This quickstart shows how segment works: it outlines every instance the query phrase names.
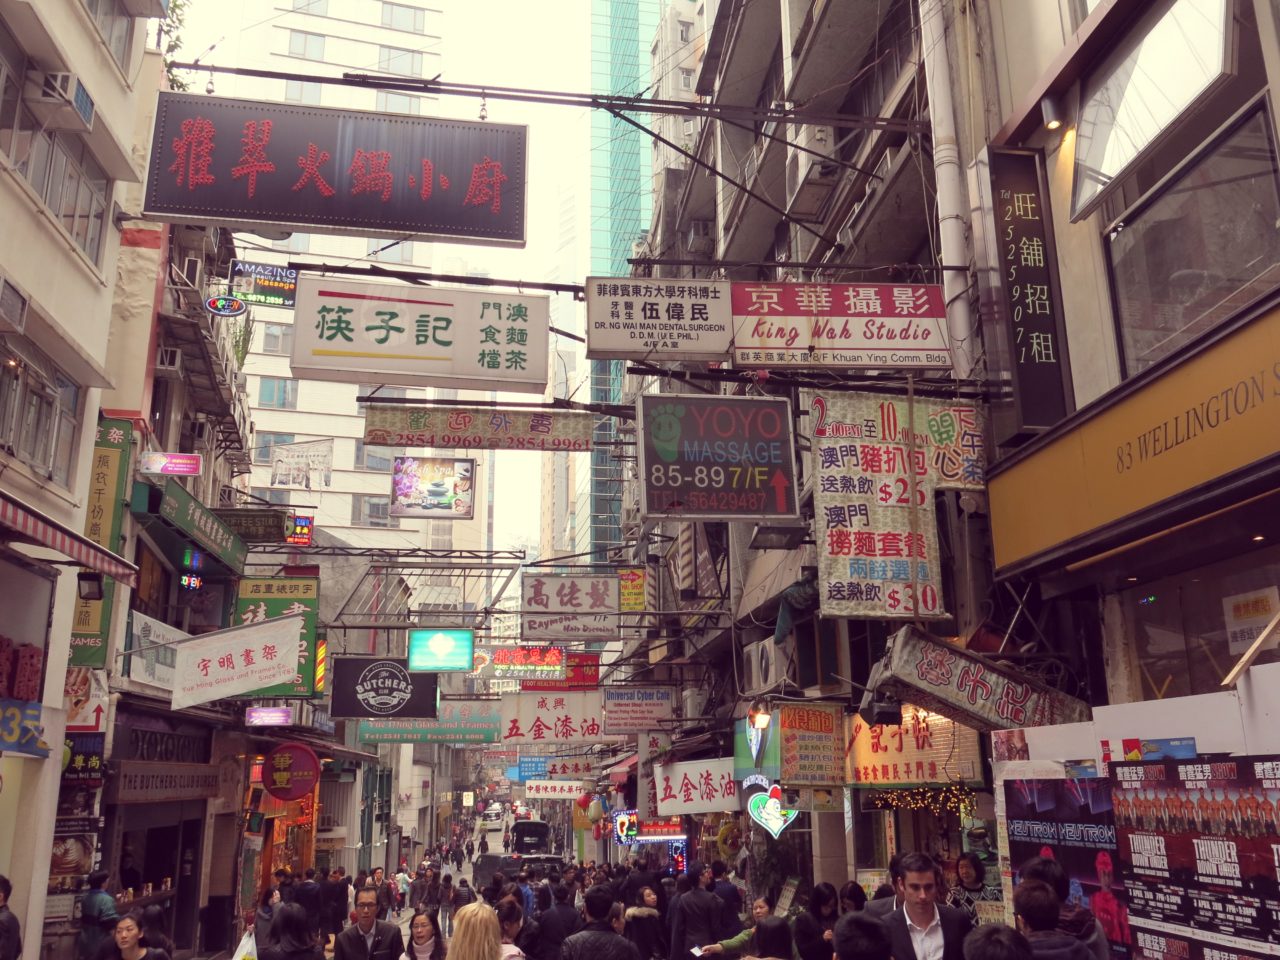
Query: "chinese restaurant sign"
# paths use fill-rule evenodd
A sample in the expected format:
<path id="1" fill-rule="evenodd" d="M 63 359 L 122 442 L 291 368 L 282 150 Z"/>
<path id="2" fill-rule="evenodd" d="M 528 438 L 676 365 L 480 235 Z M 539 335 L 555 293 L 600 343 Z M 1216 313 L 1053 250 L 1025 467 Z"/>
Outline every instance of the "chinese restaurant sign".
<path id="1" fill-rule="evenodd" d="M 620 586 L 616 575 L 599 576 L 588 574 L 538 574 L 526 569 L 522 578 L 522 636 L 526 639 L 615 639 L 619 634 Z"/>
<path id="2" fill-rule="evenodd" d="M 393 461 L 392 484 L 389 513 L 391 517 L 424 518 L 439 520 L 471 520 L 474 515 L 475 460 L 428 457 L 395 457 Z"/>
<path id="3" fill-rule="evenodd" d="M 905 703 L 902 707 L 903 724 L 869 726 L 856 714 L 849 719 L 849 730 L 845 745 L 846 781 L 857 788 L 938 786 L 960 781 L 976 786 L 982 785 L 982 775 L 979 737 L 975 730 L 942 716 Z"/>
<path id="4" fill-rule="evenodd" d="M 793 518 L 798 515 L 798 491 L 790 401 L 785 399 L 692 395 L 657 394 L 640 396 L 638 460 L 644 486 L 641 513 L 648 518 L 720 520 Z"/>
<path id="5" fill-rule="evenodd" d="M 604 686 L 605 732 L 611 734 L 645 733 L 661 730 L 664 722 L 673 718 L 674 687 L 646 687 L 626 685 Z"/>
<path id="6" fill-rule="evenodd" d="M 528 780 L 524 785 L 526 799 L 555 799 L 576 800 L 588 790 L 590 786 L 583 780 Z"/>
<path id="7" fill-rule="evenodd" d="M 733 364 L 739 367 L 878 368 L 898 369 L 949 368 L 952 362 L 947 334 L 945 305 L 941 285 L 923 284 L 732 283 L 732 307 L 734 326 Z"/>
<path id="8" fill-rule="evenodd" d="M 727 357 L 732 343 L 732 317 L 730 305 L 730 285 L 728 281 L 665 282 L 655 279 L 623 278 L 588 278 L 585 286 L 587 313 L 587 357 L 595 359 L 638 359 L 660 361 L 719 361 Z"/>
<path id="9" fill-rule="evenodd" d="M 571 410 L 533 410 L 512 408 L 425 407 L 371 403 L 366 407 L 364 440 L 365 444 L 449 449 L 484 449 L 581 452 L 591 450 L 593 428 L 598 416 L 590 412 Z"/>
<path id="10" fill-rule="evenodd" d="M 564 679 L 521 680 L 521 690 L 525 692 L 549 692 L 580 689 L 593 690 L 599 686 L 599 653 L 567 651 L 565 658 L 565 674 Z"/>
<path id="11" fill-rule="evenodd" d="M 328 278 L 305 275 L 299 277 L 291 365 L 294 376 L 331 381 L 543 393 L 548 375 L 549 297 Z"/>
<path id="12" fill-rule="evenodd" d="M 446 700 L 439 704 L 438 717 L 434 719 L 364 719 L 359 722 L 358 741 L 366 743 L 420 743 L 439 742 L 461 744 L 496 742 L 499 738 L 501 718 L 497 703 L 489 701 L 464 701 Z"/>
<path id="13" fill-rule="evenodd" d="M 321 765 L 314 751 L 304 743 L 286 742 L 274 747 L 264 756 L 262 782 L 267 793 L 279 800 L 286 801 L 295 801 L 311 796 L 320 779 Z"/>
<path id="14" fill-rule="evenodd" d="M 540 680 L 560 680 L 566 677 L 566 650 L 561 646 L 522 645 L 516 646 L 504 646 L 482 645 L 476 647 L 470 676 L 500 679 Z"/>
<path id="15" fill-rule="evenodd" d="M 171 709 L 176 710 L 229 697 L 245 696 L 260 688 L 292 681 L 297 671 L 297 651 L 304 618 L 298 614 L 207 634 L 177 645 L 175 659 Z"/>
<path id="16" fill-rule="evenodd" d="M 814 496 L 821 610 L 823 617 L 863 617 L 879 619 L 945 617 L 934 496 L 938 488 L 983 490 L 985 478 L 982 425 L 973 405 L 931 400 L 898 398 L 881 395 L 817 393 L 811 396 L 813 469 L 817 479 Z"/>
<path id="17" fill-rule="evenodd" d="M 603 708 L 601 691 L 596 690 L 538 694 L 523 693 L 504 697 L 501 702 L 502 720 L 501 742 L 514 745 L 542 742 L 575 743 L 593 743 L 607 738 L 603 730 Z"/>
<path id="18" fill-rule="evenodd" d="M 721 758 L 654 765 L 654 774 L 657 787 L 658 814 L 663 817 L 714 812 L 737 811 L 741 808 L 737 782 L 734 778 L 734 758 Z"/>
<path id="19" fill-rule="evenodd" d="M 296 286 L 298 271 L 284 265 L 231 260 L 230 288 L 233 294 L 248 303 L 292 308 L 295 304 Z"/>
<path id="20" fill-rule="evenodd" d="M 891 637 L 884 658 L 873 667 L 867 686 L 936 713 L 942 713 L 985 733 L 994 730 L 1084 722 L 1091 717 L 1090 707 L 1082 701 L 1062 693 L 1004 665 L 999 665 L 907 625 Z"/>
<path id="21" fill-rule="evenodd" d="M 524 127 L 161 92 L 157 107 L 144 208 L 147 218 L 176 222 L 232 225 L 277 224 L 304 230 L 366 236 L 432 238 L 510 246 L 525 245 L 526 131 Z"/>
<path id="22" fill-rule="evenodd" d="M 87 497 L 84 531 L 85 538 L 115 553 L 121 549 L 121 525 L 132 439 L 132 423 L 127 420 L 101 420 L 97 426 Z M 70 644 L 70 666 L 106 667 L 106 641 L 109 631 L 116 586 L 114 578 L 103 577 L 103 599 L 99 601 L 76 600 Z"/>
<path id="23" fill-rule="evenodd" d="M 438 676 L 432 673 L 410 673 L 405 659 L 344 656 L 336 656 L 331 661 L 332 718 L 412 719 L 437 717 L 438 693 Z"/>
<path id="24" fill-rule="evenodd" d="M 319 582 L 318 578 L 282 577 L 278 578 L 244 578 L 240 580 L 235 610 L 235 621 L 242 624 L 262 622 L 277 617 L 299 615 L 303 616 L 303 626 L 297 646 L 296 673 L 287 681 L 254 691 L 248 695 L 254 698 L 307 698 L 321 691 L 323 675 L 317 645 L 317 622 L 319 610 Z"/>
<path id="25" fill-rule="evenodd" d="M 844 724 L 843 710 L 839 705 L 819 704 L 785 704 L 778 710 L 781 739 L 781 781 L 789 786 L 839 785 L 844 783 L 841 749 Z"/>

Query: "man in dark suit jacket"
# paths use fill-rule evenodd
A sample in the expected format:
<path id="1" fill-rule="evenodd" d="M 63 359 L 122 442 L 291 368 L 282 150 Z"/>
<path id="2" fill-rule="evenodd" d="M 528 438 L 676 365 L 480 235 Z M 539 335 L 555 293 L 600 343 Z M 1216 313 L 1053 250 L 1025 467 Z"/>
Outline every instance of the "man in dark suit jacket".
<path id="1" fill-rule="evenodd" d="M 973 925 L 964 909 L 949 907 L 936 901 L 940 887 L 940 871 L 934 861 L 926 854 L 914 853 L 903 857 L 901 865 L 902 872 L 903 908 L 891 912 L 884 920 L 889 932 L 894 960 L 963 960 L 962 944 Z"/>
<path id="2" fill-rule="evenodd" d="M 902 896 L 901 854 L 894 854 L 890 859 L 888 868 L 889 876 L 889 884 L 892 888 L 893 892 L 891 896 L 871 900 L 864 906 L 864 911 L 881 920 L 886 920 L 891 912 L 896 910 L 900 911 L 903 905 Z"/>
<path id="3" fill-rule="evenodd" d="M 355 903 L 356 923 L 349 926 L 336 937 L 334 943 L 334 960 L 398 960 L 405 951 L 401 929 L 397 924 L 376 919 L 378 900 L 377 892 L 372 886 L 356 890 Z"/>

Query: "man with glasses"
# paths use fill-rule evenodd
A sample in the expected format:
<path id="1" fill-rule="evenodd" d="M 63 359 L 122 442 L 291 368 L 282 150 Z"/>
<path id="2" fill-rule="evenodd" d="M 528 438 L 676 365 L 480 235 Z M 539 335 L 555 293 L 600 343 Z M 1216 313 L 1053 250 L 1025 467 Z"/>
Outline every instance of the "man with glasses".
<path id="1" fill-rule="evenodd" d="M 334 943 L 334 960 L 398 960 L 404 952 L 403 936 L 400 927 L 396 924 L 377 919 L 378 905 L 378 895 L 375 888 L 368 886 L 355 891 L 356 921 L 336 937 Z"/>

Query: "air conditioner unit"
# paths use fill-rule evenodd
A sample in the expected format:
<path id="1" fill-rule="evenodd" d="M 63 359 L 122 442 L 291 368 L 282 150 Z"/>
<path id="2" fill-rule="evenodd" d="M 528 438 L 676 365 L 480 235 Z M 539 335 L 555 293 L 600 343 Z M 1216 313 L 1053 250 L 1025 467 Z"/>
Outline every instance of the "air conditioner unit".
<path id="1" fill-rule="evenodd" d="M 73 73 L 56 73 L 34 70 L 27 73 L 24 102 L 43 126 L 47 129 L 77 130 L 86 133 L 92 130 L 95 113 L 95 104 L 81 80 Z"/>
<path id="2" fill-rule="evenodd" d="M 700 688 L 687 688 L 681 691 L 681 714 L 683 718 L 692 720 L 703 716 L 708 700 L 708 691 Z"/>
<path id="3" fill-rule="evenodd" d="M 204 262 L 202 258 L 193 256 L 184 257 L 182 268 L 182 275 L 189 286 L 196 290 L 201 290 L 203 285 L 203 278 Z"/>
<path id="4" fill-rule="evenodd" d="M 776 687 L 783 677 L 783 661 L 781 652 L 772 637 L 747 646 L 744 651 L 744 693 L 749 694 L 763 693 Z"/>
<path id="5" fill-rule="evenodd" d="M 182 353 L 177 347 L 160 347 L 157 351 L 155 372 L 158 377 L 176 380 L 182 378 Z"/>
<path id="6" fill-rule="evenodd" d="M 209 439 L 213 433 L 213 424 L 206 420 L 198 420 L 190 422 L 190 433 L 194 442 L 203 442 Z"/>
<path id="7" fill-rule="evenodd" d="M 689 253 L 697 255 L 710 255 L 714 248 L 714 234 L 712 220 L 691 220 L 686 243 Z"/>
<path id="8" fill-rule="evenodd" d="M 22 335 L 25 329 L 28 300 L 15 286 L 0 277 L 0 332 L 10 332 Z"/>

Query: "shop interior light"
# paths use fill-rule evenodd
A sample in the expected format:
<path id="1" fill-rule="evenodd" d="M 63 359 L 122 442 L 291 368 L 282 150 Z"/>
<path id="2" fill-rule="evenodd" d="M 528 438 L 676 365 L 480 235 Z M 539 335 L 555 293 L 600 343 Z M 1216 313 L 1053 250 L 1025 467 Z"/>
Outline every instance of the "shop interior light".
<path id="1" fill-rule="evenodd" d="M 1265 540 L 1264 535 L 1259 534 L 1252 537 L 1253 542 L 1261 542 Z"/>
<path id="2" fill-rule="evenodd" d="M 1053 95 L 1046 95 L 1041 101 L 1040 105 L 1045 128 L 1051 131 L 1059 130 L 1063 123 L 1063 112 L 1059 103 Z"/>
<path id="3" fill-rule="evenodd" d="M 755 701 L 749 710 L 748 717 L 750 726 L 758 730 L 763 730 L 769 727 L 771 720 L 771 714 L 765 706 L 759 701 Z"/>
<path id="4" fill-rule="evenodd" d="M 102 573 L 83 571 L 77 574 L 77 583 L 78 599 L 88 601 L 99 601 L 103 599 L 104 594 Z"/>

